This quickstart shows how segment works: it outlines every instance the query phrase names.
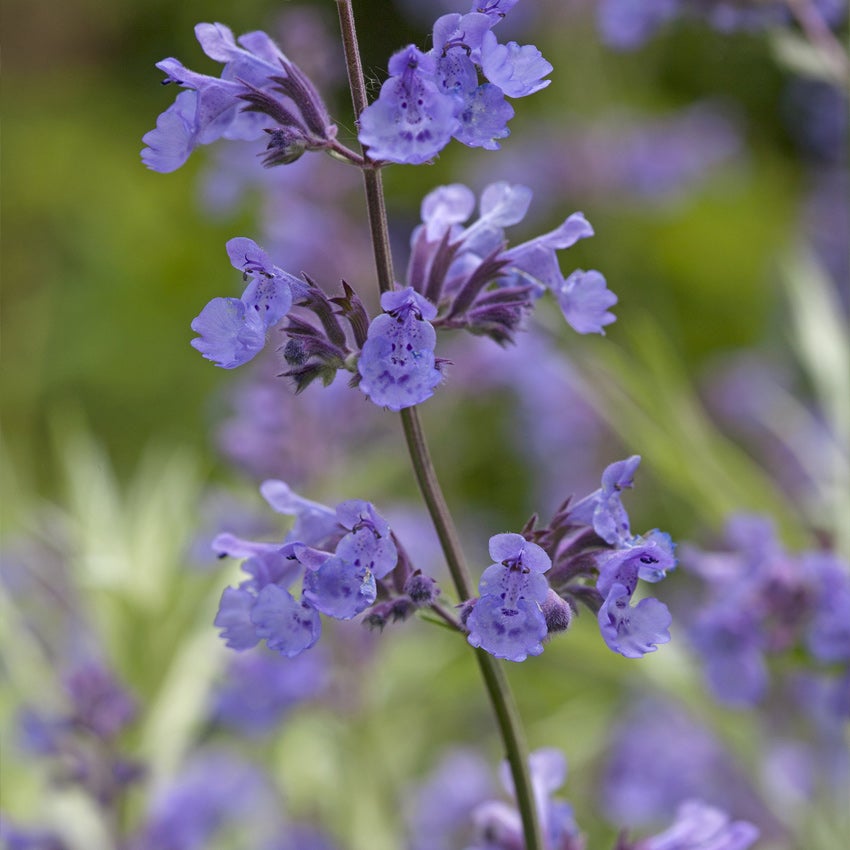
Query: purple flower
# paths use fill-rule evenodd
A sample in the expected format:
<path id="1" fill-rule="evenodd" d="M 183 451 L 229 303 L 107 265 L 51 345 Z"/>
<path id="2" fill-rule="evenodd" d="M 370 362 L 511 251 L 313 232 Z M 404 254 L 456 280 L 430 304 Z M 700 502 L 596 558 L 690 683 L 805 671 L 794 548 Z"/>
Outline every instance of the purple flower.
<path id="1" fill-rule="evenodd" d="M 273 730 L 294 707 L 321 694 L 328 681 L 327 659 L 318 650 L 291 659 L 278 654 L 260 652 L 236 654 L 230 659 L 224 679 L 214 691 L 212 714 L 217 722 L 242 734 L 253 736 L 263 735 Z"/>
<path id="2" fill-rule="evenodd" d="M 272 265 L 266 253 L 250 239 L 239 237 L 227 242 L 227 251 L 232 263 L 249 282 L 240 299 L 218 297 L 209 302 L 191 324 L 192 329 L 200 336 L 190 342 L 204 357 L 227 369 L 235 368 L 253 359 L 264 348 L 267 332 L 287 314 L 293 302 L 293 293 L 302 293 L 306 288 L 303 282 Z"/>
<path id="3" fill-rule="evenodd" d="M 455 839 L 468 827 L 470 814 L 475 807 L 493 796 L 495 789 L 490 770 L 484 759 L 473 751 L 458 748 L 444 755 L 422 785 L 415 788 L 407 798 L 408 822 L 411 850 L 449 850 L 462 845 Z"/>
<path id="4" fill-rule="evenodd" d="M 488 3 L 464 15 L 457 13 L 443 15 L 433 24 L 433 49 L 425 55 L 412 44 L 392 56 L 389 63 L 390 76 L 382 86 L 378 99 L 361 113 L 359 138 L 373 159 L 416 165 L 430 160 L 454 137 L 468 146 L 499 149 L 498 140 L 510 135 L 506 124 L 515 113 L 504 97 L 521 97 L 539 90 L 549 84 L 542 78 L 553 69 L 534 46 L 514 43 L 500 44 L 491 30 L 512 7 L 511 3 Z M 479 84 L 479 69 L 488 82 Z"/>
<path id="5" fill-rule="evenodd" d="M 576 270 L 553 290 L 566 319 L 570 326 L 579 333 L 598 333 L 604 335 L 603 327 L 615 321 L 615 316 L 607 309 L 617 303 L 617 296 L 608 290 L 604 276 L 596 270 L 587 271 Z"/>
<path id="6" fill-rule="evenodd" d="M 370 322 L 367 339 L 358 362 L 361 389 L 375 404 L 396 411 L 421 403 L 432 396 L 434 389 L 443 377 L 435 365 L 436 332 L 428 320 L 436 316 L 436 308 L 411 288 L 399 291 L 383 293 L 380 304 L 386 312 Z"/>
<path id="7" fill-rule="evenodd" d="M 490 540 L 490 554 L 494 561 L 483 573 L 479 583 L 480 596 L 466 621 L 469 643 L 484 650 L 497 657 L 518 662 L 525 660 L 528 655 L 539 655 L 543 650 L 542 642 L 548 632 L 546 621 L 540 605 L 546 600 L 549 589 L 548 583 L 543 575 L 551 566 L 551 560 L 541 547 L 528 541 L 520 534 L 506 533 L 493 536 Z"/>
<path id="8" fill-rule="evenodd" d="M 300 572 L 300 564 L 296 555 L 299 544 L 288 544 L 250 558 L 241 566 L 252 578 L 241 583 L 238 588 L 229 587 L 224 590 L 214 624 L 222 630 L 221 635 L 229 647 L 239 650 L 250 649 L 264 639 L 269 647 L 289 657 L 294 657 L 310 647 L 318 640 L 321 629 L 320 617 L 314 607 L 303 600 L 299 603 L 287 590 Z"/>
<path id="9" fill-rule="evenodd" d="M 59 835 L 47 830 L 15 827 L 6 817 L 0 817 L 0 837 L 6 850 L 67 850 L 68 845 Z"/>
<path id="10" fill-rule="evenodd" d="M 351 530 L 337 544 L 336 555 L 354 566 L 368 569 L 376 579 L 382 579 L 395 568 L 398 558 L 398 552 L 390 534 L 390 527 L 387 521 L 377 513 L 370 503 L 359 500 L 351 500 L 337 506 L 337 517 L 340 525 Z"/>
<path id="11" fill-rule="evenodd" d="M 108 669 L 99 664 L 93 663 L 74 669 L 64 680 L 66 690 L 71 699 L 73 707 L 73 722 L 84 727 L 103 740 L 112 739 L 136 717 L 136 703 Z"/>
<path id="12" fill-rule="evenodd" d="M 591 525 L 599 536 L 608 543 L 617 546 L 627 544 L 631 538 L 629 518 L 622 504 L 620 493 L 624 490 L 633 486 L 633 476 L 641 460 L 640 456 L 635 455 L 622 461 L 616 462 L 606 467 L 602 477 L 601 488 L 583 499 L 570 509 L 569 516 L 573 522 Z"/>
<path id="13" fill-rule="evenodd" d="M 413 164 L 420 164 L 433 158 L 448 142 L 457 125 L 455 102 L 439 91 L 435 78 L 436 64 L 433 57 L 422 53 L 412 44 L 390 58 L 389 68 L 391 75 L 383 84 L 378 99 L 363 111 L 359 120 L 359 141 L 369 149 L 371 159 Z"/>
<path id="14" fill-rule="evenodd" d="M 596 589 L 606 598 L 597 616 L 602 636 L 609 648 L 629 658 L 636 658 L 657 650 L 657 645 L 670 641 L 669 627 L 673 619 L 666 606 L 654 598 L 643 599 L 635 606 L 630 606 L 639 578 L 653 582 L 661 580 L 677 563 L 673 553 L 674 546 L 668 535 L 655 530 L 643 537 L 635 539 L 627 547 L 616 549 L 601 561 Z"/>
<path id="15" fill-rule="evenodd" d="M 667 831 L 643 840 L 634 845 L 633 850 L 746 850 L 759 838 L 759 830 L 751 823 L 744 821 L 730 822 L 729 816 L 724 812 L 697 800 L 683 802 L 679 808 L 675 822 Z"/>
<path id="16" fill-rule="evenodd" d="M 304 599 L 319 611 L 334 618 L 344 620 L 353 618 L 374 603 L 377 594 L 375 579 L 367 567 L 359 565 L 338 555 L 334 555 L 325 560 L 316 570 L 306 570 L 304 581 Z"/>
<path id="17" fill-rule="evenodd" d="M 551 81 L 542 79 L 553 70 L 552 66 L 533 45 L 520 46 L 514 41 L 501 45 L 491 30 L 484 34 L 481 50 L 481 65 L 484 76 L 508 96 L 514 98 L 527 96 L 548 86 Z"/>
<path id="18" fill-rule="evenodd" d="M 275 801 L 265 777 L 252 766 L 223 750 L 210 750 L 193 756 L 180 774 L 168 784 L 160 788 L 153 798 L 145 824 L 134 847 L 162 850 L 202 850 L 212 845 L 216 836 L 226 827 L 232 829 L 236 826 L 254 831 L 262 825 L 262 815 L 274 811 Z M 250 841 L 242 846 L 255 846 Z"/>
<path id="19" fill-rule="evenodd" d="M 262 485 L 262 493 L 276 511 L 296 515 L 296 522 L 283 543 L 259 543 L 240 539 L 231 534 L 218 535 L 213 544 L 218 553 L 247 559 L 241 568 L 252 577 L 235 588 L 229 587 L 223 593 L 215 623 L 229 647 L 240 650 L 249 649 L 264 639 L 268 647 L 292 659 L 318 641 L 321 629 L 319 612 L 337 619 L 351 619 L 374 603 L 377 595 L 376 576 L 384 577 L 396 567 L 398 555 L 388 524 L 369 503 L 358 500 L 343 502 L 334 510 L 305 499 L 292 492 L 283 481 L 269 480 Z M 300 576 L 304 578 L 301 599 L 297 600 L 289 589 Z"/>
<path id="20" fill-rule="evenodd" d="M 318 94 L 304 74 L 282 53 L 265 33 L 257 31 L 243 35 L 236 41 L 231 31 L 222 24 L 200 23 L 195 29 L 197 39 L 208 57 L 225 64 L 220 79 L 191 71 L 173 57 L 156 64 L 166 75 L 165 83 L 176 83 L 189 90 L 180 93 L 171 107 L 158 118 L 156 128 L 142 137 L 147 146 L 142 152 L 142 160 L 150 169 L 164 173 L 173 171 L 184 164 L 195 147 L 222 139 L 256 140 L 267 130 L 273 134 L 267 164 L 277 164 L 290 160 L 277 149 L 281 136 L 296 140 L 299 150 L 326 148 L 334 139 L 336 131 Z"/>
<path id="21" fill-rule="evenodd" d="M 730 752 L 709 730 L 677 703 L 653 698 L 633 702 L 617 723 L 610 738 L 603 773 L 601 800 L 606 816 L 612 822 L 631 827 L 649 826 L 670 819 L 684 799 L 699 798 L 718 807 L 734 809 L 778 836 L 782 834 L 782 829 Z"/>
<path id="22" fill-rule="evenodd" d="M 610 47 L 621 50 L 633 50 L 640 47 L 662 26 L 680 12 L 682 0 L 601 0 L 596 14 L 603 41 Z"/>
<path id="23" fill-rule="evenodd" d="M 831 553 L 815 552 L 797 556 L 787 553 L 780 544 L 771 523 L 760 517 L 739 516 L 729 522 L 726 535 L 732 551 L 703 553 L 691 547 L 685 555 L 688 566 L 708 584 L 708 597 L 691 616 L 690 639 L 703 663 L 707 681 L 717 700 L 734 705 L 754 705 L 766 696 L 771 683 L 768 674 L 767 658 L 805 647 L 820 664 L 841 664 L 845 669 L 850 661 L 850 580 L 841 561 Z"/>

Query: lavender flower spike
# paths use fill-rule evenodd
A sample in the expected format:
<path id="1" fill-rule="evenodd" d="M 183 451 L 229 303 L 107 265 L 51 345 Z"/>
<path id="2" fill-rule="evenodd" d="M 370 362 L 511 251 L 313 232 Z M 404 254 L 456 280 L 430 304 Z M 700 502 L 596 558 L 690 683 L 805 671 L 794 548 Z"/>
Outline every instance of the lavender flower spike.
<path id="1" fill-rule="evenodd" d="M 372 321 L 359 360 L 360 388 L 375 404 L 397 411 L 420 403 L 431 397 L 434 389 L 443 377 L 435 365 L 436 332 L 428 320 L 436 317 L 436 307 L 410 287 L 403 290 L 383 293 L 380 304 L 386 312 Z"/>

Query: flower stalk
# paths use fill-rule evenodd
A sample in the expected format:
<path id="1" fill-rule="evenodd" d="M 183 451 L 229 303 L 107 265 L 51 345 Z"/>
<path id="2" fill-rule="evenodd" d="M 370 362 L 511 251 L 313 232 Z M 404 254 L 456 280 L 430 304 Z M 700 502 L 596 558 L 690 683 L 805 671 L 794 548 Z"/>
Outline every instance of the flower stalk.
<path id="1" fill-rule="evenodd" d="M 545 850 L 528 767 L 528 747 L 514 697 L 500 661 L 480 649 L 476 649 L 475 654 L 496 719 L 513 779 L 517 805 L 521 816 L 526 850 Z M 419 487 L 438 535 L 457 592 L 462 600 L 474 597 L 474 587 L 465 562 L 457 531 L 440 486 L 416 408 L 410 407 L 399 411 L 411 460 Z M 391 291 L 394 279 L 385 204 L 380 169 L 376 167 L 363 167 L 363 173 L 369 224 L 376 264 L 378 284 L 381 293 Z M 337 0 L 337 4 L 349 82 L 356 120 L 368 104 L 351 0 Z"/>

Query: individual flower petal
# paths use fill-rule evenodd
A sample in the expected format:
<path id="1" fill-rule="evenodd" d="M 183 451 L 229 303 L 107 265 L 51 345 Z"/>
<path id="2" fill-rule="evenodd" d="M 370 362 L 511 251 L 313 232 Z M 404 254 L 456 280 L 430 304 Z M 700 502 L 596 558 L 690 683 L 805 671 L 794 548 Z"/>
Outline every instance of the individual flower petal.
<path id="1" fill-rule="evenodd" d="M 197 103 L 197 91 L 184 91 L 179 94 L 172 105 L 157 118 L 156 128 L 145 134 L 142 140 L 148 146 L 141 151 L 142 162 L 150 169 L 162 173 L 170 173 L 181 167 L 187 160 L 197 144 L 198 130 L 196 121 Z"/>
<path id="2" fill-rule="evenodd" d="M 293 301 L 292 293 L 287 282 L 282 279 L 271 279 L 263 277 L 257 277 L 246 288 L 241 299 L 245 306 L 247 311 L 254 311 L 257 319 L 267 330 L 273 327 L 288 313 Z"/>
<path id="3" fill-rule="evenodd" d="M 628 546 L 632 538 L 628 515 L 622 504 L 620 495 L 623 489 L 633 487 L 633 477 L 641 459 L 637 454 L 627 459 L 610 464 L 603 472 L 601 488 L 583 499 L 572 508 L 569 513 L 571 521 L 591 525 L 599 536 L 609 544 L 617 546 Z"/>
<path id="4" fill-rule="evenodd" d="M 395 314 L 403 318 L 411 316 L 417 319 L 423 319 L 427 321 L 436 317 L 438 308 L 409 286 L 402 290 L 384 292 L 381 297 L 381 306 L 384 311 L 391 314 Z"/>
<path id="5" fill-rule="evenodd" d="M 336 556 L 355 567 L 368 569 L 377 580 L 383 578 L 395 568 L 398 560 L 398 553 L 395 545 L 390 537 L 376 537 L 375 533 L 369 528 L 363 528 L 344 536 L 340 541 L 335 552 Z"/>
<path id="6" fill-rule="evenodd" d="M 518 567 L 511 568 L 498 564 L 493 564 L 484 571 L 479 582 L 479 592 L 481 596 L 493 596 L 499 599 L 507 606 L 511 606 L 519 599 L 524 598 L 540 603 L 546 599 L 549 588 L 547 580 L 541 573 L 525 571 Z"/>
<path id="7" fill-rule="evenodd" d="M 341 532 L 336 513 L 333 509 L 319 503 L 303 498 L 296 493 L 283 481 L 272 479 L 263 482 L 260 486 L 260 492 L 263 497 L 276 512 L 296 517 L 295 522 L 286 540 L 298 541 L 308 546 L 317 546 L 332 536 Z"/>
<path id="8" fill-rule="evenodd" d="M 538 545 L 528 540 L 520 534 L 514 533 L 501 533 L 491 537 L 489 541 L 489 553 L 494 562 L 501 563 L 515 563 L 520 565 L 524 568 L 535 572 L 546 572 L 551 566 L 551 560 L 546 552 Z"/>
<path id="9" fill-rule="evenodd" d="M 523 220 L 528 210 L 533 194 L 531 189 L 520 184 L 512 184 L 500 181 L 489 185 L 482 191 L 479 208 L 481 219 L 486 219 L 489 226 L 506 227 L 518 223 Z"/>
<path id="10" fill-rule="evenodd" d="M 651 582 L 657 582 L 664 578 L 669 570 L 674 568 L 677 562 L 674 553 L 674 545 L 669 535 L 656 529 L 644 536 L 635 538 L 629 545 L 612 550 L 599 558 L 599 576 L 596 587 L 604 597 L 609 593 L 614 584 L 621 584 L 628 588 L 630 593 L 634 591 L 639 578 Z"/>
<path id="11" fill-rule="evenodd" d="M 498 658 L 519 662 L 525 660 L 528 655 L 540 655 L 543 650 L 542 640 L 547 636 L 547 627 L 539 605 L 527 599 L 519 599 L 514 607 L 506 607 L 501 599 L 495 596 L 484 596 L 477 601 L 465 624 L 469 630 L 468 641 L 472 646 L 481 648 Z"/>
<path id="12" fill-rule="evenodd" d="M 260 641 L 250 615 L 255 599 L 254 595 L 244 590 L 228 587 L 223 592 L 220 602 L 219 609 L 214 621 L 214 625 L 221 629 L 221 637 L 225 640 L 228 647 L 238 650 L 250 649 Z"/>
<path id="13" fill-rule="evenodd" d="M 313 645 L 320 638 L 321 624 L 318 612 L 310 605 L 303 601 L 298 603 L 287 591 L 275 584 L 269 584 L 260 591 L 250 613 L 251 620 L 256 628 L 256 633 L 260 638 L 264 638 L 269 648 L 291 658 L 296 656 Z"/>
<path id="14" fill-rule="evenodd" d="M 421 204 L 421 218 L 426 227 L 427 238 L 430 242 L 440 239 L 446 231 L 454 224 L 464 223 L 471 215 L 475 207 L 475 196 L 471 189 L 462 184 L 457 183 L 439 187 L 426 195 Z"/>
<path id="15" fill-rule="evenodd" d="M 474 53 L 480 48 L 484 34 L 494 25 L 492 19 L 487 15 L 473 11 L 467 14 L 451 13 L 439 17 L 435 22 L 433 28 L 433 43 L 435 52 L 442 53 L 454 47 L 462 48 L 464 53 Z"/>
<path id="16" fill-rule="evenodd" d="M 667 831 L 637 843 L 637 850 L 746 850 L 759 838 L 759 830 L 752 824 L 745 821 L 731 822 L 727 814 L 698 800 L 690 800 L 680 804 L 674 824 Z"/>
<path id="17" fill-rule="evenodd" d="M 191 329 L 200 335 L 190 342 L 204 357 L 222 368 L 233 369 L 249 361 L 265 346 L 265 328 L 258 319 L 249 312 L 241 300 L 233 298 L 214 298 L 205 306 L 201 312 L 191 323 Z"/>
<path id="18" fill-rule="evenodd" d="M 520 46 L 514 41 L 501 45 L 491 30 L 483 35 L 481 51 L 481 66 L 485 77 L 510 97 L 521 97 L 529 95 L 549 85 L 551 81 L 542 79 L 554 69 L 550 62 L 544 59 L 540 51 L 533 45 Z"/>
<path id="19" fill-rule="evenodd" d="M 617 296 L 607 289 L 606 280 L 602 274 L 594 270 L 586 271 L 576 270 L 553 291 L 567 321 L 573 329 L 582 334 L 597 333 L 604 335 L 603 327 L 613 322 L 617 318 L 607 309 L 617 303 Z"/>
<path id="20" fill-rule="evenodd" d="M 488 83 L 481 85 L 464 95 L 457 113 L 458 125 L 453 134 L 454 138 L 470 147 L 481 147 L 487 150 L 497 150 L 501 147 L 496 140 L 505 138 L 511 134 L 506 124 L 514 115 L 513 107 L 505 100 L 503 92 L 496 86 Z"/>
<path id="21" fill-rule="evenodd" d="M 600 610 L 598 616 L 602 636 L 609 648 L 628 658 L 637 658 L 657 649 L 655 645 L 670 642 L 669 628 L 673 618 L 664 604 L 653 598 L 642 599 L 635 607 L 630 606 L 631 593 L 628 588 L 621 584 L 614 584 Z"/>

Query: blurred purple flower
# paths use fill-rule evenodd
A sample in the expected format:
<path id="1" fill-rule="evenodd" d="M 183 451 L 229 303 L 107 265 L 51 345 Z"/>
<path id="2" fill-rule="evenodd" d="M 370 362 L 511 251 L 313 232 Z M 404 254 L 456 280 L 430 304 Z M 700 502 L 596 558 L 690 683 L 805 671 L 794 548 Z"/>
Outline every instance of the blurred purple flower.
<path id="1" fill-rule="evenodd" d="M 216 722 L 241 734 L 252 736 L 261 736 L 273 731 L 290 711 L 302 702 L 314 699 L 322 693 L 329 681 L 328 661 L 320 650 L 290 658 L 268 652 L 254 652 L 235 655 L 230 659 L 223 679 L 216 688 L 213 697 L 212 715 Z"/>

